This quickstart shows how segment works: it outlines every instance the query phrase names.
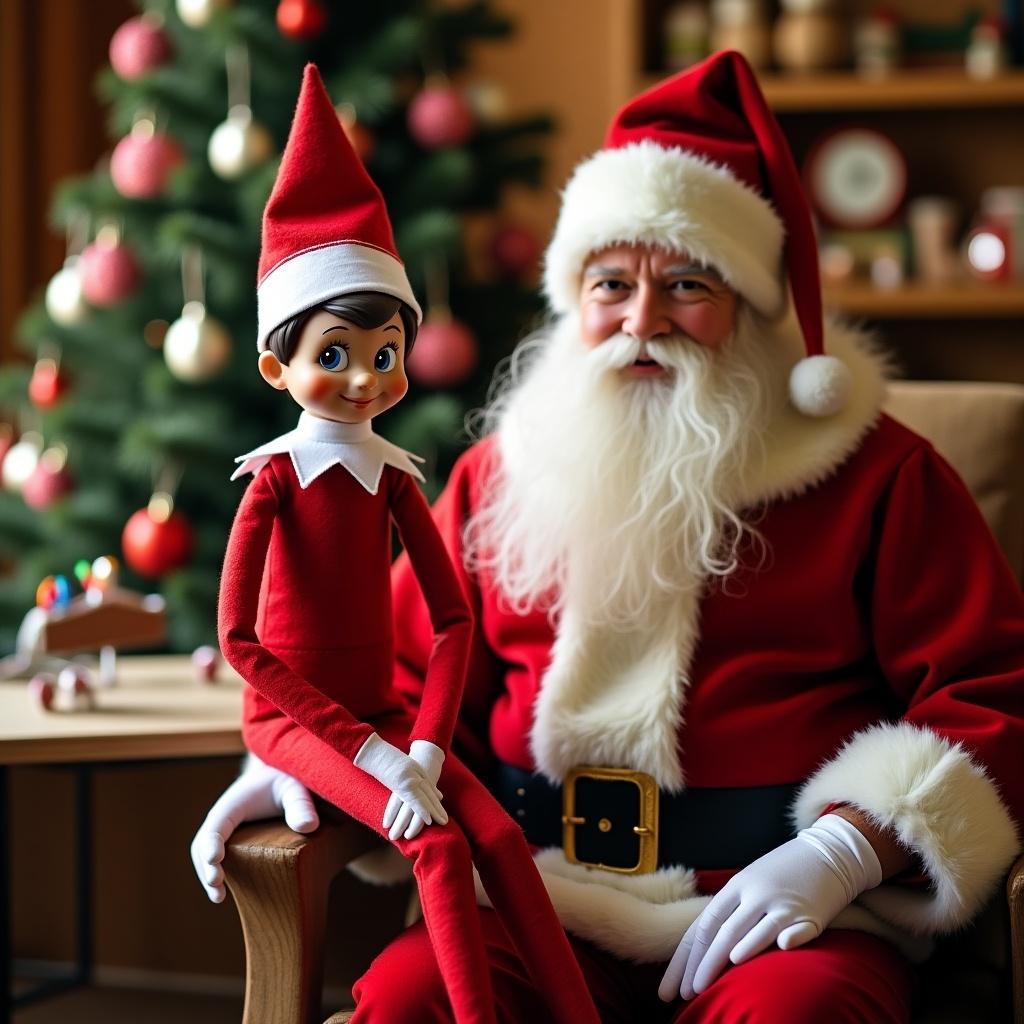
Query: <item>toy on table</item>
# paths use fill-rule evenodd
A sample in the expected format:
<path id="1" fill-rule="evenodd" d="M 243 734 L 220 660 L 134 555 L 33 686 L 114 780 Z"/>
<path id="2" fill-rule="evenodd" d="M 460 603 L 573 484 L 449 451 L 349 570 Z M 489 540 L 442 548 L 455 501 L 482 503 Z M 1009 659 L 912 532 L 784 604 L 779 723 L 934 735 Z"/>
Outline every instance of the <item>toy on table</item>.
<path id="1" fill-rule="evenodd" d="M 253 473 L 234 520 L 222 574 L 218 630 L 223 655 L 246 681 L 242 730 L 249 750 L 390 840 L 412 862 L 423 911 L 457 1022 L 496 1020 L 472 876 L 474 865 L 495 909 L 558 1022 L 597 1022 L 596 1010 L 519 828 L 478 780 L 449 752 L 471 643 L 472 616 L 457 575 L 416 480 L 422 478 L 412 456 L 373 433 L 372 419 L 400 401 L 408 389 L 404 363 L 422 315 L 396 250 L 384 201 L 349 142 L 315 67 L 309 64 L 274 188 L 264 214 L 258 290 L 258 371 L 272 387 L 286 392 L 303 409 L 296 429 L 242 456 L 235 477 Z M 392 521 L 418 575 L 436 635 L 420 710 L 412 716 L 392 686 L 394 648 L 390 590 Z"/>
<path id="2" fill-rule="evenodd" d="M 160 645 L 166 638 L 165 601 L 159 594 L 146 595 L 122 588 L 118 582 L 118 562 L 113 556 L 103 556 L 91 562 L 83 559 L 76 563 L 73 576 L 57 575 L 47 576 L 37 587 L 36 604 L 26 615 L 18 631 L 15 654 L 0 661 L 0 678 L 34 677 L 31 692 L 42 708 L 69 709 L 83 707 L 89 702 L 63 698 L 58 673 L 70 667 L 84 685 L 76 687 L 71 676 L 65 676 L 67 690 L 82 699 L 86 688 L 112 685 L 116 680 L 116 651 Z M 87 665 L 68 659 L 87 652 L 98 652 L 98 669 L 94 675 Z"/>

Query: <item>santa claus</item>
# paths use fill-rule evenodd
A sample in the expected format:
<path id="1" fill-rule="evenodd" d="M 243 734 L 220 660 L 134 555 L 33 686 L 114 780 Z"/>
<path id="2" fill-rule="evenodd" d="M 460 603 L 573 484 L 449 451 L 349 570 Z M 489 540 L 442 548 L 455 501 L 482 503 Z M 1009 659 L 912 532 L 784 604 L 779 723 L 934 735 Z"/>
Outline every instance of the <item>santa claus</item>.
<path id="1" fill-rule="evenodd" d="M 926 957 L 933 935 L 960 927 L 982 906 L 1019 847 L 1016 826 L 1024 806 L 1019 754 L 1024 737 L 1024 603 L 1017 582 L 962 484 L 927 442 L 881 414 L 885 366 L 861 335 L 823 320 L 813 229 L 790 153 L 745 61 L 725 52 L 639 96 L 616 115 L 602 150 L 578 167 L 566 189 L 543 281 L 555 318 L 516 352 L 479 422 L 483 437 L 460 460 L 433 512 L 475 610 L 476 626 L 456 745 L 523 827 L 602 1015 L 605 1019 L 696 1021 L 907 1020 L 915 961 Z M 420 925 L 395 940 L 357 984 L 355 1021 L 449 1020 L 427 935 Z M 220 840 L 255 801 L 316 820 L 300 789 L 291 801 L 272 796 L 286 780 L 257 766 L 230 789 L 199 833 L 216 853 L 196 866 L 213 891 L 221 891 Z M 431 646 L 430 617 L 405 559 L 394 570 L 398 685 L 417 703 Z M 494 919 L 484 915 L 498 1017 L 511 1022 L 543 1014 L 542 1003 Z"/>

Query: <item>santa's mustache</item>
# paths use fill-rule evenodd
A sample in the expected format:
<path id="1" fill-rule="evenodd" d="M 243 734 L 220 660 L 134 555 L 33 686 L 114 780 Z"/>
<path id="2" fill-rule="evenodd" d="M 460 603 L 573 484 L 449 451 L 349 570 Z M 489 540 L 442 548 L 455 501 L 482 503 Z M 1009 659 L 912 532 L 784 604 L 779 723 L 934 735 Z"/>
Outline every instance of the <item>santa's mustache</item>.
<path id="1" fill-rule="evenodd" d="M 606 373 L 621 370 L 638 361 L 651 361 L 667 369 L 681 369 L 686 367 L 688 354 L 699 344 L 684 332 L 661 336 L 657 339 L 641 340 L 625 333 L 616 333 L 587 352 L 586 361 L 596 373 Z"/>

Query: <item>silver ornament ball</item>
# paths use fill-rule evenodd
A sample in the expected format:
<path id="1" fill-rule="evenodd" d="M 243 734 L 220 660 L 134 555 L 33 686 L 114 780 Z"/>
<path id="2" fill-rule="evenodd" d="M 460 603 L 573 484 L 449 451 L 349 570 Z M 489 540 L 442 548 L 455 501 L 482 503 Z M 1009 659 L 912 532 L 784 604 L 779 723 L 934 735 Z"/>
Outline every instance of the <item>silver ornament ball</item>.
<path id="1" fill-rule="evenodd" d="M 7 451 L 2 464 L 2 486 L 9 491 L 20 493 L 25 483 L 34 472 L 38 464 L 41 448 L 41 439 L 34 436 L 27 438 L 23 437 Z"/>
<path id="2" fill-rule="evenodd" d="M 191 383 L 203 382 L 211 378 L 224 368 L 230 357 L 232 347 L 230 335 L 222 323 L 207 314 L 204 306 L 198 302 L 188 302 L 183 309 L 181 317 L 172 324 L 167 331 L 163 345 L 164 356 L 169 369 L 178 379 Z"/>
<path id="3" fill-rule="evenodd" d="M 53 276 L 47 286 L 45 294 L 45 307 L 50 317 L 60 325 L 70 327 L 81 323 L 88 314 L 88 307 L 82 295 L 82 279 L 75 260 L 68 260 L 62 269 Z"/>
<path id="4" fill-rule="evenodd" d="M 207 25 L 216 11 L 231 6 L 231 0 L 176 0 L 176 10 L 181 21 L 192 28 L 202 28 Z"/>
<path id="5" fill-rule="evenodd" d="M 212 132 L 208 145 L 208 159 L 215 172 L 224 179 L 233 180 L 267 160 L 274 153 L 274 143 L 269 131 L 260 123 L 253 120 L 251 110 L 247 107 L 234 107 L 229 113 L 227 119 Z"/>

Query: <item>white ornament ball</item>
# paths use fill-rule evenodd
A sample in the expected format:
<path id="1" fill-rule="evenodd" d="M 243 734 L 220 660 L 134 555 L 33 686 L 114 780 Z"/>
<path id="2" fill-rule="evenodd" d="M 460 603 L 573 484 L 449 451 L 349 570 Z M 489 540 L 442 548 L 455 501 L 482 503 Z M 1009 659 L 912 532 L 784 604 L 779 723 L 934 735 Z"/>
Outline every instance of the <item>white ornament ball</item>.
<path id="1" fill-rule="evenodd" d="M 268 130 L 260 123 L 253 120 L 251 110 L 247 107 L 234 107 L 229 113 L 227 119 L 213 131 L 208 144 L 208 159 L 215 172 L 224 179 L 233 180 L 269 159 L 274 151 L 274 142 Z"/>
<path id="2" fill-rule="evenodd" d="M 200 302 L 189 302 L 184 306 L 181 317 L 170 325 L 165 337 L 163 347 L 165 360 L 172 373 L 181 380 L 191 383 L 203 382 L 215 376 L 228 363 L 232 348 L 230 335 L 224 325 L 206 313 L 205 307 Z"/>
<path id="3" fill-rule="evenodd" d="M 38 464 L 41 448 L 40 442 L 35 438 L 27 438 L 23 437 L 7 451 L 1 466 L 3 487 L 9 491 L 20 493 L 24 485 L 35 471 Z"/>
<path id="4" fill-rule="evenodd" d="M 88 314 L 88 307 L 82 294 L 82 278 L 77 265 L 77 258 L 71 258 L 65 262 L 65 266 L 53 276 L 47 286 L 45 294 L 45 307 L 50 317 L 58 324 L 69 327 L 74 326 L 82 322 Z"/>
<path id="5" fill-rule="evenodd" d="M 73 711 L 88 710 L 94 706 L 94 683 L 92 674 L 85 666 L 69 665 L 61 669 L 57 677 L 57 689 L 56 700 L 60 709 Z"/>
<path id="6" fill-rule="evenodd" d="M 176 0 L 176 9 L 180 20 L 191 28 L 202 28 L 207 25 L 217 10 L 231 6 L 231 0 Z"/>
<path id="7" fill-rule="evenodd" d="M 826 417 L 836 414 L 846 406 L 852 387 L 852 378 L 847 366 L 835 357 L 824 355 L 816 355 L 800 360 L 792 369 L 789 382 L 790 401 L 802 414 L 813 417 Z"/>

